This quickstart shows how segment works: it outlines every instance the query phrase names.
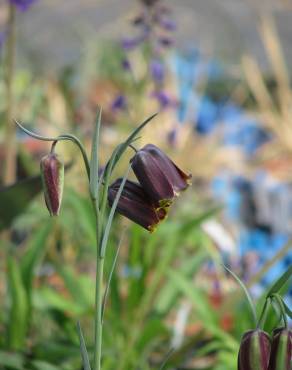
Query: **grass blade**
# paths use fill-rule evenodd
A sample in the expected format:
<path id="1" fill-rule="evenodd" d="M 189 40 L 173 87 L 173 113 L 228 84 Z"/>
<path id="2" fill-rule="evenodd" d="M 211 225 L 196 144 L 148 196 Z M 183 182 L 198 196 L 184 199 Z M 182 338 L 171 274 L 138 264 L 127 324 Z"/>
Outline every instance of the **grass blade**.
<path id="1" fill-rule="evenodd" d="M 78 321 L 77 326 L 77 328 L 79 337 L 80 345 L 81 357 L 82 355 L 83 370 L 91 370 L 91 368 L 85 342 L 80 323 Z"/>
<path id="2" fill-rule="evenodd" d="M 288 281 L 292 274 L 292 264 L 287 270 L 272 286 L 269 290 L 267 294 L 267 297 L 269 297 L 273 294 L 277 293 L 287 281 Z"/>
<path id="3" fill-rule="evenodd" d="M 98 114 L 94 131 L 92 141 L 92 146 L 90 164 L 90 192 L 93 199 L 97 199 L 98 191 L 98 177 L 99 163 L 98 159 L 99 137 L 100 133 L 101 117 L 102 109 L 100 109 Z"/>
<path id="4" fill-rule="evenodd" d="M 130 170 L 131 169 L 131 165 L 129 165 L 128 169 L 125 174 L 122 181 L 112 206 L 110 212 L 105 229 L 100 249 L 100 257 L 103 258 L 105 254 L 106 247 L 108 239 L 111 226 L 115 212 L 116 209 L 126 181 Z M 107 194 L 103 195 L 106 196 L 106 195 Z"/>
<path id="5" fill-rule="evenodd" d="M 162 362 L 161 367 L 160 365 L 159 370 L 163 370 L 165 367 L 169 359 L 174 352 L 174 348 L 171 348 L 167 353 L 163 361 Z"/>
<path id="6" fill-rule="evenodd" d="M 122 234 L 119 241 L 116 253 L 114 259 L 111 269 L 106 287 L 102 304 L 102 322 L 103 320 L 103 319 L 106 303 L 109 290 L 111 281 L 116 264 L 123 239 L 125 230 L 123 228 Z"/>
<path id="7" fill-rule="evenodd" d="M 248 290 L 238 276 L 224 265 L 223 264 L 224 269 L 229 272 L 232 276 L 238 283 L 241 287 L 244 292 L 249 303 L 249 304 L 254 321 L 255 325 L 257 324 L 257 318 L 255 306 L 253 301 Z"/>

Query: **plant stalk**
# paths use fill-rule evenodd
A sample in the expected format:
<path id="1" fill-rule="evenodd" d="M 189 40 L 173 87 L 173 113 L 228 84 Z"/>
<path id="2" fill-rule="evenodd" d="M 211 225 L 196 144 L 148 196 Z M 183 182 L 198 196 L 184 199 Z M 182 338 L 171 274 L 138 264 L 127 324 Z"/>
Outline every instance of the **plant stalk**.
<path id="1" fill-rule="evenodd" d="M 3 183 L 7 185 L 15 182 L 16 176 L 16 158 L 17 152 L 16 150 L 15 127 L 12 123 L 14 106 L 13 91 L 14 68 L 15 58 L 16 27 L 15 20 L 15 8 L 13 4 L 9 2 L 8 34 L 6 45 L 6 56 L 5 63 L 6 77 L 5 81 L 6 97 L 6 126 L 5 141 L 6 145 L 4 154 L 5 158 L 4 162 L 5 164 L 3 178 Z"/>
<path id="2" fill-rule="evenodd" d="M 103 293 L 102 289 L 103 285 L 103 272 L 104 258 L 100 258 L 99 253 L 97 257 L 96 280 L 96 286 L 95 309 L 95 339 L 94 362 L 94 370 L 101 370 L 101 358 L 102 336 L 102 303 Z"/>
<path id="3" fill-rule="evenodd" d="M 97 252 L 96 269 L 96 280 L 95 303 L 95 321 L 94 319 L 95 327 L 94 354 L 94 359 L 93 370 L 100 370 L 101 368 L 102 339 L 102 316 L 103 294 L 103 278 L 104 258 L 100 256 L 100 250 L 102 238 L 102 226 L 100 222 L 100 213 L 98 203 L 95 199 L 96 218 L 97 232 L 97 247 L 96 254 Z"/>

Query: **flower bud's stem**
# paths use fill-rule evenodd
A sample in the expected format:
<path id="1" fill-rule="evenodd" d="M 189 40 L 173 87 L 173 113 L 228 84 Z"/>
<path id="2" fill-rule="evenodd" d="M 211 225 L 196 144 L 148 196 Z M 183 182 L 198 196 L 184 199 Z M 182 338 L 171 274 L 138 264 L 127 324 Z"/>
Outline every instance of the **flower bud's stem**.
<path id="1" fill-rule="evenodd" d="M 51 148 L 51 152 L 50 150 L 51 154 L 53 154 L 55 153 L 55 148 L 58 141 L 59 140 L 57 140 L 53 142 Z"/>
<path id="2" fill-rule="evenodd" d="M 96 284 L 95 307 L 95 338 L 94 361 L 94 365 L 93 370 L 101 370 L 101 360 L 102 338 L 102 310 L 103 288 L 103 274 L 104 258 L 101 258 L 99 254 L 99 244 L 97 244 L 97 253 L 96 276 Z"/>
<path id="3" fill-rule="evenodd" d="M 257 323 L 257 329 L 260 329 L 264 327 L 265 322 L 267 314 L 267 311 L 269 307 L 268 303 L 269 303 L 270 298 L 267 298 L 265 301 L 260 317 Z"/>

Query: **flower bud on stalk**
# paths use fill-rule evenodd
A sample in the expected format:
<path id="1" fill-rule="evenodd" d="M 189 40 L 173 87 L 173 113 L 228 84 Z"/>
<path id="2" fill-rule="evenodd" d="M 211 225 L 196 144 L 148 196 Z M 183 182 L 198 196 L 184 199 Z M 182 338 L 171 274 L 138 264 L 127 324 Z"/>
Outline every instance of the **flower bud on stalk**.
<path id="1" fill-rule="evenodd" d="M 274 330 L 273 335 L 272 342 L 270 359 L 269 366 L 269 370 L 291 370 L 292 342 L 292 331 L 284 328 L 279 328 Z"/>
<path id="2" fill-rule="evenodd" d="M 62 198 L 64 178 L 64 164 L 54 152 L 52 146 L 52 151 L 47 155 L 41 159 L 40 165 L 42 181 L 44 193 L 45 201 L 48 209 L 51 216 L 55 216 L 59 214 Z"/>
<path id="3" fill-rule="evenodd" d="M 181 191 L 185 190 L 191 183 L 191 175 L 186 174 L 176 166 L 166 154 L 153 144 L 148 144 L 138 151 L 131 160 L 132 164 L 132 168 L 137 178 L 145 192 L 152 201 L 156 205 L 157 209 L 162 208 L 164 209 L 172 203 L 175 197 L 179 195 Z"/>
<path id="4" fill-rule="evenodd" d="M 238 358 L 238 370 L 268 370 L 269 361 L 271 344 L 269 335 L 265 332 L 261 330 L 257 329 L 258 330 L 251 330 L 245 333 L 242 338 L 239 351 Z"/>

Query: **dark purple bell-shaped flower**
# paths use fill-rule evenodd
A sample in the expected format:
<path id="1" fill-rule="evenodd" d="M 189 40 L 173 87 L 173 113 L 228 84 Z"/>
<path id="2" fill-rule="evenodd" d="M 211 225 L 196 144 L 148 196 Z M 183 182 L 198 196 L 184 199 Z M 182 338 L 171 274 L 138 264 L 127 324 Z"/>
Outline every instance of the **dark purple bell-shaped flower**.
<path id="1" fill-rule="evenodd" d="M 191 175 L 185 173 L 174 164 L 174 163 L 166 154 L 153 144 L 148 144 L 136 152 L 135 156 L 131 159 L 132 164 L 132 168 L 137 178 L 148 197 L 153 201 L 157 208 L 161 207 L 163 208 L 168 207 L 179 193 L 187 188 L 191 183 Z"/>
<path id="2" fill-rule="evenodd" d="M 279 328 L 274 330 L 273 334 L 271 352 L 269 364 L 269 370 L 291 370 L 292 350 L 292 331 L 288 329 L 283 328 Z"/>
<path id="3" fill-rule="evenodd" d="M 64 167 L 63 163 L 55 153 L 51 151 L 51 153 L 42 158 L 40 164 L 41 174 L 44 193 L 45 200 L 46 204 L 51 216 L 55 216 L 59 214 L 62 199 L 64 178 Z"/>
<path id="4" fill-rule="evenodd" d="M 156 209 L 153 203 L 149 198 L 141 186 L 137 183 L 127 180 L 124 187 L 120 198 L 118 202 L 117 208 L 117 212 L 128 218 L 151 232 L 155 230 L 156 226 L 166 217 L 167 213 L 164 209 Z M 110 206 L 112 206 L 123 179 L 118 179 L 109 187 L 108 194 L 108 201 Z"/>
<path id="5" fill-rule="evenodd" d="M 238 357 L 238 370 L 268 370 L 269 360 L 271 347 L 270 338 L 268 334 L 261 330 L 257 329 L 248 331 L 243 335 L 240 346 Z"/>

